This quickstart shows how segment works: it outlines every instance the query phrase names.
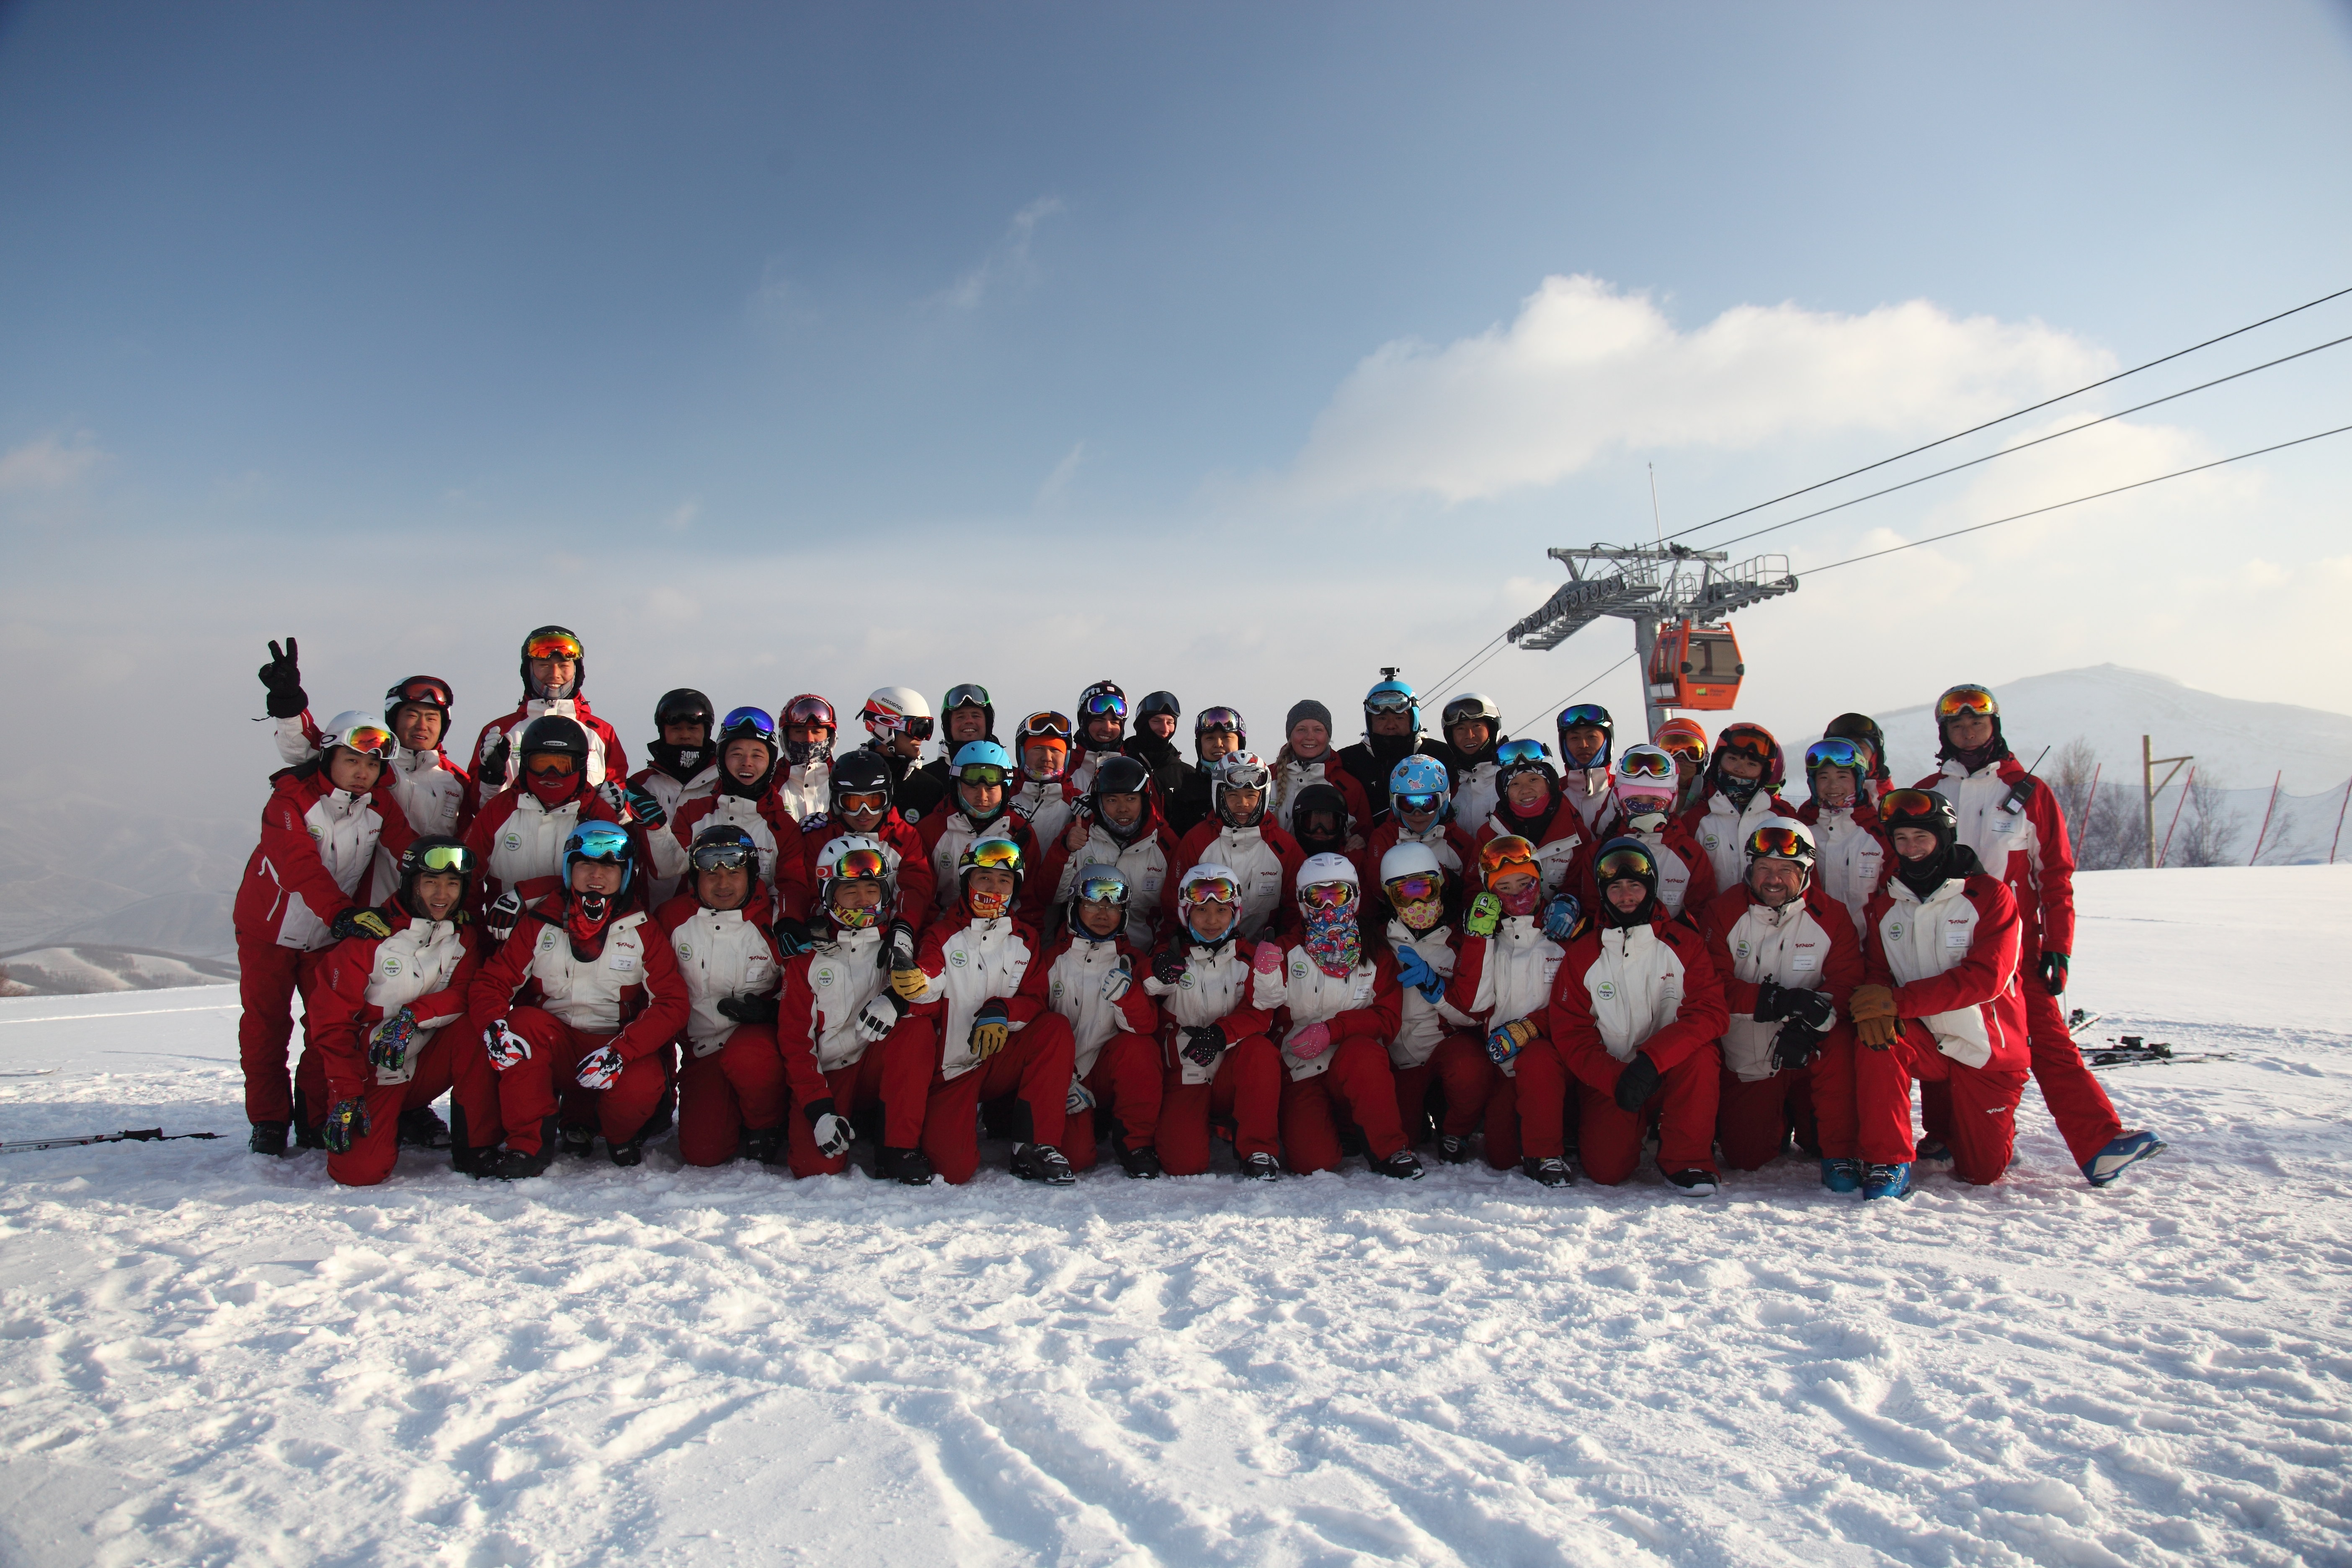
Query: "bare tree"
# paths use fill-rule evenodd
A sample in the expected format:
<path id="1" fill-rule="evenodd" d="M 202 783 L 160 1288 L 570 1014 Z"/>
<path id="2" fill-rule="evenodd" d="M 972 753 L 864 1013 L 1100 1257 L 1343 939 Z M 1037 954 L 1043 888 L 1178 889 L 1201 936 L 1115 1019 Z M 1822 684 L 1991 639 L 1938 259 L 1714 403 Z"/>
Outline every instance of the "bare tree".
<path id="1" fill-rule="evenodd" d="M 2231 863 L 2230 845 L 2238 838 L 2244 825 L 2240 814 L 2226 807 L 2223 781 L 2210 772 L 2200 771 L 2188 786 L 2188 802 L 2167 864 L 2187 867 L 2209 867 Z"/>
<path id="2" fill-rule="evenodd" d="M 2137 791 L 2124 782 L 2105 780 L 2096 751 L 2086 739 L 2077 736 L 2060 750 L 2048 781 L 2067 822 L 2069 838 L 2079 868 L 2086 871 L 2143 866 L 2146 858 L 2145 824 Z"/>

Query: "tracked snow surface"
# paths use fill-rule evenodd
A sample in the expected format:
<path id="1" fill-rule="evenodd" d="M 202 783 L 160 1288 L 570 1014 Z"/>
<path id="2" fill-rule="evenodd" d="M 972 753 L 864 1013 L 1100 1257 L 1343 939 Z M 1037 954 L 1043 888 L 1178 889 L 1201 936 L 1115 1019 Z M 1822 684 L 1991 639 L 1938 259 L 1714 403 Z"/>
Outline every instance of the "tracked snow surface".
<path id="1" fill-rule="evenodd" d="M 1447 1168 L 1411 1185 L 1353 1172 L 1246 1189 L 1229 1176 L 1132 1184 L 1108 1167 L 1057 1193 L 991 1173 L 962 1191 L 682 1169 L 666 1144 L 632 1172 L 584 1162 L 508 1188 L 465 1181 L 415 1153 L 378 1190 L 335 1190 L 318 1154 L 267 1163 L 228 1140 L 9 1154 L 0 1169 L 0 1563 L 2352 1563 L 2352 1181 L 2350 1177 L 2352 868 L 2105 873 L 2084 879 L 2075 997 L 2126 1030 L 2236 1061 L 2117 1069 L 2107 1079 L 2127 1122 L 2161 1129 L 2171 1151 L 2104 1193 L 2085 1187 L 2032 1095 L 2011 1180 L 1982 1192 L 1936 1175 L 1906 1204 L 1829 1196 L 1797 1163 L 1732 1179 L 1716 1200 L 1676 1200 L 1649 1173 L 1613 1193 Z M 155 1125 L 241 1132 L 231 991 L 0 1003 L 0 1137 Z"/>

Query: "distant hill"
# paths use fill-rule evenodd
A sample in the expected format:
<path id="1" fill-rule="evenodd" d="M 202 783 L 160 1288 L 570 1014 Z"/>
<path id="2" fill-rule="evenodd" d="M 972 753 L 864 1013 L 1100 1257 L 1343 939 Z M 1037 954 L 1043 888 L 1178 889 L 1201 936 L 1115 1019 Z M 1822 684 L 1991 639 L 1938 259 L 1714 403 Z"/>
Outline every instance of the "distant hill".
<path id="1" fill-rule="evenodd" d="M 100 944 L 75 944 L 0 955 L 0 973 L 5 975 L 7 994 L 78 994 L 215 984 L 237 977 L 234 963 L 185 955 L 150 952 Z"/>

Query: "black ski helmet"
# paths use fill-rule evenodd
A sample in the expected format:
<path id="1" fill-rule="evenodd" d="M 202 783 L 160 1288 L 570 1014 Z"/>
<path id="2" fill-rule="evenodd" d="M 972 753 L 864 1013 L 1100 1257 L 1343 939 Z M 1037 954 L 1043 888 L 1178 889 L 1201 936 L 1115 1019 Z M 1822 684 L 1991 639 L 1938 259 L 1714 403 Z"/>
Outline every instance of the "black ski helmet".
<path id="1" fill-rule="evenodd" d="M 1641 838 L 1622 836 L 1604 843 L 1593 860 L 1595 883 L 1599 898 L 1598 919 L 1617 929 L 1624 929 L 1648 921 L 1656 905 L 1659 876 L 1654 854 Z M 1627 879 L 1637 881 L 1644 889 L 1643 901 L 1630 913 L 1618 910 L 1606 894 L 1612 882 Z"/>
<path id="2" fill-rule="evenodd" d="M 1832 720 L 1823 731 L 1823 738 L 1840 738 L 1861 742 L 1868 745 L 1874 760 L 1869 777 L 1874 780 L 1888 780 L 1891 775 L 1883 732 L 1878 723 L 1869 716 L 1859 712 L 1846 712 Z"/>
<path id="3" fill-rule="evenodd" d="M 534 753 L 565 754 L 573 757 L 584 772 L 590 754 L 589 738 L 583 727 L 569 717 L 550 714 L 534 719 L 524 730 L 516 753 L 525 758 Z"/>
<path id="4" fill-rule="evenodd" d="M 1172 692 L 1162 689 L 1150 692 L 1140 700 L 1136 709 L 1136 717 L 1139 726 L 1141 720 L 1158 714 L 1165 714 L 1172 720 L 1180 720 L 1181 715 L 1181 704 Z"/>
<path id="5" fill-rule="evenodd" d="M 709 742 L 716 721 L 715 707 L 709 697 L 701 691 L 691 689 L 675 689 L 665 693 L 657 701 L 655 712 L 655 721 L 657 731 L 671 723 L 698 721 L 705 727 L 705 744 Z"/>
<path id="6" fill-rule="evenodd" d="M 958 708 L 977 707 L 983 710 L 986 734 L 993 736 L 995 724 L 992 699 L 985 687 L 974 682 L 964 682 L 952 687 L 945 696 L 937 722 L 937 731 L 943 740 L 949 735 L 949 718 Z"/>
<path id="7" fill-rule="evenodd" d="M 828 784 L 829 798 L 828 808 L 835 821 L 840 821 L 842 811 L 840 802 L 845 795 L 881 793 L 884 796 L 886 815 L 895 796 L 893 775 L 886 761 L 869 750 L 860 747 L 835 760 L 831 766 Z"/>
<path id="8" fill-rule="evenodd" d="M 1882 828 L 1888 834 L 1891 844 L 1894 830 L 1904 827 L 1927 829 L 1935 835 L 1939 854 L 1948 852 L 1958 839 L 1958 819 L 1954 804 L 1938 791 L 1905 788 L 1887 792 L 1880 800 L 1878 807 Z"/>
<path id="9" fill-rule="evenodd" d="M 400 856 L 398 900 L 413 919 L 425 918 L 414 897 L 415 883 L 424 874 L 454 872 L 460 877 L 462 886 L 457 910 L 464 910 L 470 898 L 475 858 L 472 851 L 461 839 L 443 835 L 429 835 L 414 839 Z"/>
<path id="10" fill-rule="evenodd" d="M 574 650 L 572 655 L 575 663 L 575 677 L 568 698 L 577 698 L 584 689 L 585 670 L 584 647 L 575 633 L 562 626 L 549 625 L 533 629 L 522 641 L 519 667 L 526 700 L 541 697 L 531 687 L 530 666 L 532 657 L 531 648 L 544 639 L 567 638 Z"/>
<path id="11" fill-rule="evenodd" d="M 388 689 L 384 698 L 384 721 L 390 726 L 397 710 L 404 705 L 414 704 L 436 709 L 442 717 L 445 734 L 450 718 L 453 696 L 449 684 L 436 677 L 419 675 L 406 678 Z"/>

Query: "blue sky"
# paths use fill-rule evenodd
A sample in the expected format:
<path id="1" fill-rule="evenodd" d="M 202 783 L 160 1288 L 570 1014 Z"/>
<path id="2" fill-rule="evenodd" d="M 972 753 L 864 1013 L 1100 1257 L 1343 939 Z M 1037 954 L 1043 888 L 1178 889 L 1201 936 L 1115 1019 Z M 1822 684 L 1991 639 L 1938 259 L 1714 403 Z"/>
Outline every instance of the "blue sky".
<path id="1" fill-rule="evenodd" d="M 590 638 L 593 695 L 635 741 L 655 693 L 691 682 L 726 704 L 982 678 L 1018 707 L 1066 704 L 1097 675 L 1265 715 L 1308 693 L 1343 709 L 1385 662 L 1432 681 L 1558 581 L 1543 546 L 1646 533 L 1652 463 L 1669 527 L 1702 520 L 2352 282 L 2352 22 L 2342 5 L 1898 8 L 16 5 L 0 9 L 0 529 L 9 552 L 10 722 L 83 729 L 171 677 L 187 721 L 218 733 L 258 710 L 251 669 L 264 637 L 301 634 L 320 707 L 362 704 L 413 668 L 448 676 L 474 723 L 508 701 L 516 634 L 557 618 Z M 2336 687 L 2280 690 L 2280 668 L 2336 654 L 2352 456 L 2321 447 L 1977 546 L 1841 573 L 1743 622 L 1759 715 L 1787 724 L 2111 657 L 2221 690 L 2345 708 Z M 2351 358 L 2297 367 L 1785 535 L 1798 566 L 2352 420 Z M 1620 656 L 1627 634 L 1611 622 L 1554 655 L 1504 654 L 1472 681 L 1528 713 Z M 2348 300 L 2150 378 L 2151 394 L 2352 331 Z M 196 762 L 196 791 L 243 810 L 265 748 Z M 19 756 L 14 784 L 61 776 Z"/>

